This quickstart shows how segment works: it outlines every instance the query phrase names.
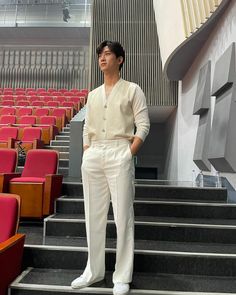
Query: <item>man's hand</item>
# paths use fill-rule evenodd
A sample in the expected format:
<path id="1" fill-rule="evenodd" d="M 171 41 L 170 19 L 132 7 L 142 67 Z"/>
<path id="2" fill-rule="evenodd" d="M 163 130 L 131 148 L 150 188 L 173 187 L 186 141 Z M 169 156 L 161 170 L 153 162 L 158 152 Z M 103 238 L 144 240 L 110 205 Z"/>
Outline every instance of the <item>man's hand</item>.
<path id="1" fill-rule="evenodd" d="M 130 147 L 132 155 L 136 155 L 141 146 L 143 142 L 139 137 L 135 136 L 132 143 Z"/>
<path id="2" fill-rule="evenodd" d="M 83 151 L 84 151 L 90 147 L 88 145 L 84 145 L 83 147 Z"/>

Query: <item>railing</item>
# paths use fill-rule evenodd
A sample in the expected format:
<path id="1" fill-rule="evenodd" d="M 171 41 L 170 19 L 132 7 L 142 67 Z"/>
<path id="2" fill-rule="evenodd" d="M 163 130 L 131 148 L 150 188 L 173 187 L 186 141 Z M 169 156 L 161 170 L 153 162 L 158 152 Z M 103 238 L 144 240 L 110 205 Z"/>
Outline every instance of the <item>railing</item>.
<path id="1" fill-rule="evenodd" d="M 64 26 L 89 27 L 91 26 L 91 5 L 88 0 L 80 1 L 80 4 L 67 3 L 51 1 L 44 1 L 45 3 L 41 1 L 31 1 L 27 0 L 28 3 L 22 3 L 24 2 L 19 0 L 17 4 L 11 4 L 3 3 L 3 1 L 0 1 L 0 26 Z"/>
<path id="2" fill-rule="evenodd" d="M 181 4 L 183 17 L 184 24 L 185 36 L 186 38 L 190 37 L 192 33 L 193 33 L 200 28 L 202 24 L 204 24 L 215 11 L 218 7 L 222 1 L 223 0 L 181 0 Z"/>

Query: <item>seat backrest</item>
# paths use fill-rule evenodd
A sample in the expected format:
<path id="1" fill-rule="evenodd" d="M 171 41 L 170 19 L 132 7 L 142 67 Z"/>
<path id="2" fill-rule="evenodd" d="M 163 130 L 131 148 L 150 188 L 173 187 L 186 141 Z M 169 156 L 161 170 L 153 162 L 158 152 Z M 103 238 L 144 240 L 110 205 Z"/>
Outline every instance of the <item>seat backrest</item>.
<path id="1" fill-rule="evenodd" d="M 66 116 L 66 110 L 61 108 L 55 108 L 54 110 L 53 108 L 52 115 L 58 117 L 62 117 Z"/>
<path id="2" fill-rule="evenodd" d="M 44 116 L 40 117 L 40 124 L 56 125 L 56 117 L 54 116 Z"/>
<path id="3" fill-rule="evenodd" d="M 24 127 L 22 138 L 21 140 L 24 141 L 32 141 L 36 139 L 41 139 L 41 132 L 42 132 L 41 128 L 35 127 L 26 127 L 25 129 Z"/>
<path id="4" fill-rule="evenodd" d="M 19 101 L 15 104 L 18 106 L 28 106 L 31 104 L 29 102 L 25 100 L 20 100 L 22 101 Z"/>
<path id="5" fill-rule="evenodd" d="M 45 108 L 40 108 L 36 109 L 34 113 L 35 115 L 35 116 L 39 117 L 48 115 L 49 113 L 49 109 Z"/>
<path id="6" fill-rule="evenodd" d="M 5 100 L 3 101 L 2 101 L 1 105 L 4 106 L 14 106 L 15 104 L 13 100 Z"/>
<path id="7" fill-rule="evenodd" d="M 16 127 L 2 127 L 0 130 L 0 140 L 6 141 L 7 140 L 10 138 L 17 139 L 18 132 L 18 128 Z"/>
<path id="8" fill-rule="evenodd" d="M 1 162 L 0 169 L 0 173 L 10 173 L 15 172 L 17 161 L 17 153 L 15 149 L 0 149 L 0 164 Z"/>
<path id="9" fill-rule="evenodd" d="M 16 122 L 16 116 L 14 115 L 2 115 L 0 118 L 0 124 L 15 124 Z"/>
<path id="10" fill-rule="evenodd" d="M 1 110 L 1 115 L 15 115 L 15 111 L 16 111 L 14 107 L 3 107 Z"/>
<path id="11" fill-rule="evenodd" d="M 44 104 L 44 102 L 42 101 L 34 101 L 30 104 L 33 106 L 43 106 Z"/>
<path id="12" fill-rule="evenodd" d="M 45 175 L 50 174 L 56 174 L 57 172 L 58 163 L 59 155 L 58 157 L 58 152 L 54 150 L 50 150 L 38 149 L 36 150 L 29 150 L 27 154 L 25 165 L 22 173 L 22 177 L 45 177 Z"/>
<path id="13" fill-rule="evenodd" d="M 25 115 L 27 116 L 23 116 L 19 118 L 19 124 L 29 124 L 31 125 L 36 124 L 36 116 L 31 116 Z"/>
<path id="14" fill-rule="evenodd" d="M 5 241 L 14 235 L 17 231 L 19 219 L 20 204 L 20 200 L 19 196 L 15 195 L 7 194 L 0 194 L 0 243 Z"/>
<path id="15" fill-rule="evenodd" d="M 18 111 L 18 116 L 23 116 L 32 115 L 32 108 L 22 107 L 23 108 L 19 108 Z"/>

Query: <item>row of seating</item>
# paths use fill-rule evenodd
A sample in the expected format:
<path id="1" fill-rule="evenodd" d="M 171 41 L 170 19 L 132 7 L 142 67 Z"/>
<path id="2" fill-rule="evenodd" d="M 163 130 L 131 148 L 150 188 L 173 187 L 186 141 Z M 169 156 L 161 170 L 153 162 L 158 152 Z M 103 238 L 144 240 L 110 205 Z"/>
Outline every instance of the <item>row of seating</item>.
<path id="1" fill-rule="evenodd" d="M 30 88 L 5 88 L 0 88 L 0 94 L 10 94 L 8 95 L 14 94 L 19 95 L 23 94 L 32 95 L 50 95 L 54 96 L 58 95 L 58 96 L 62 95 L 67 96 L 72 96 L 77 95 L 86 96 L 88 93 L 88 89 L 69 89 L 71 90 L 65 89 L 60 89 L 58 90 L 53 88 L 49 88 L 48 90 L 44 88 L 36 88 L 38 89 Z"/>
<path id="2" fill-rule="evenodd" d="M 56 117 L 56 127 L 57 125 L 59 131 L 61 131 L 64 126 L 70 121 L 74 114 L 73 109 L 71 108 L 39 108 L 26 108 L 18 109 L 16 112 L 16 109 L 12 108 L 8 108 L 4 107 L 6 108 L 0 108 L 0 124 L 14 124 L 19 123 L 21 115 L 22 116 L 32 116 L 30 115 L 36 116 L 36 123 L 39 123 L 40 119 L 40 117 L 45 116 L 52 116 Z"/>
<path id="3" fill-rule="evenodd" d="M 18 106 L 23 106 L 44 107 L 44 106 L 51 107 L 68 107 L 72 108 L 77 112 L 80 110 L 81 104 L 83 105 L 84 104 L 79 101 L 81 100 L 75 101 L 42 101 L 36 100 L 32 101 L 22 100 L 19 101 L 9 100 L 0 101 L 0 107 L 7 106 L 13 106 L 11 107 Z"/>

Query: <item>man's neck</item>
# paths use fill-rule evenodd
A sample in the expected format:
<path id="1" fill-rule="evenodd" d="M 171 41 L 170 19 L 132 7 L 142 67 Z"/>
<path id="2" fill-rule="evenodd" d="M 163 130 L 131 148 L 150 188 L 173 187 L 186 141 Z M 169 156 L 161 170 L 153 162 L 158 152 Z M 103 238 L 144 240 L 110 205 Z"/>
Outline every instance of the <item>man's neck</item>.
<path id="1" fill-rule="evenodd" d="M 110 73 L 108 74 L 104 73 L 104 83 L 106 87 L 112 87 L 119 81 L 120 77 L 119 73 L 110 74 Z"/>

